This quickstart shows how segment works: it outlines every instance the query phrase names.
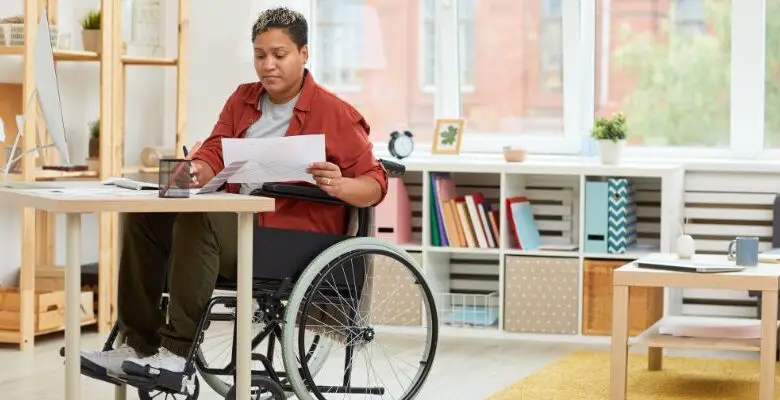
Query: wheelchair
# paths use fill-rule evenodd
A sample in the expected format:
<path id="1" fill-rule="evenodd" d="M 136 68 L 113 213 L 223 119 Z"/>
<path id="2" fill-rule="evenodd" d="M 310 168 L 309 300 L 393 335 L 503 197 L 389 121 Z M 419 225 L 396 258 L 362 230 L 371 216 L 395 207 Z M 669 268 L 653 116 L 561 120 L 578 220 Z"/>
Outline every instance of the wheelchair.
<path id="1" fill-rule="evenodd" d="M 373 208 L 356 208 L 328 195 L 320 188 L 280 183 L 266 183 L 251 195 L 312 201 L 346 207 L 345 235 L 337 235 L 261 227 L 256 227 L 254 232 L 253 305 L 253 325 L 251 387 L 252 399 L 279 400 L 293 396 L 300 400 L 364 398 L 412 399 L 418 395 L 431 369 L 438 342 L 438 319 L 434 296 L 420 269 L 410 255 L 395 245 L 373 237 Z M 197 399 L 200 393 L 200 377 L 215 392 L 226 399 L 235 399 L 236 283 L 219 277 L 216 289 L 199 323 L 198 333 L 186 359 L 184 373 L 125 366 L 125 375 L 117 377 L 96 374 L 82 364 L 82 374 L 117 385 L 125 384 L 137 388 L 140 399 Z M 374 358 L 386 357 L 388 362 L 400 359 L 401 353 L 415 352 L 412 342 L 419 342 L 419 354 L 390 367 Z M 402 176 L 403 165 L 380 159 L 389 176 Z M 120 332 L 117 321 L 103 346 L 104 352 L 113 349 Z M 167 293 L 161 299 L 161 310 L 167 308 Z M 389 347 L 397 344 L 402 347 L 399 354 Z M 381 342 L 386 335 L 392 342 Z M 391 301 L 397 293 L 401 299 Z"/>

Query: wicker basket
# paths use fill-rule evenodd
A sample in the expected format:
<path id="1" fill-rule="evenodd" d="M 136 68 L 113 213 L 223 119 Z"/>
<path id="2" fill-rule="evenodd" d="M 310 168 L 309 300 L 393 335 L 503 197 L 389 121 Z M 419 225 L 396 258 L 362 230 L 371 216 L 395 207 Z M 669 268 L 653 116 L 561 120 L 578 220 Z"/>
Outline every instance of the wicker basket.
<path id="1" fill-rule="evenodd" d="M 24 46 L 25 42 L 24 24 L 14 23 L 0 23 L 0 44 L 7 46 Z M 53 48 L 59 48 L 59 34 L 57 26 L 50 26 L 51 38 L 51 43 Z"/>
<path id="2" fill-rule="evenodd" d="M 583 335 L 611 335 L 612 321 L 612 295 L 613 291 L 612 278 L 615 269 L 625 265 L 628 261 L 614 260 L 584 259 L 583 306 L 582 331 Z M 663 314 L 663 288 L 631 287 L 629 297 L 629 335 L 637 335 L 653 325 Z"/>

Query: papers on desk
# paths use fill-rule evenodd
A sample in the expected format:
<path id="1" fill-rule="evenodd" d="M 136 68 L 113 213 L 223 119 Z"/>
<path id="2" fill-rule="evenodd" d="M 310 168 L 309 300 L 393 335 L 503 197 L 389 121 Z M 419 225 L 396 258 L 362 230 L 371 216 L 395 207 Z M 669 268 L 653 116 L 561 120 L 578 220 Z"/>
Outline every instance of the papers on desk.
<path id="1" fill-rule="evenodd" d="M 115 178 L 109 178 L 101 182 L 105 185 L 113 185 L 121 188 L 133 190 L 159 190 L 159 185 L 157 184 L 135 180 L 124 177 L 117 177 Z"/>
<path id="2" fill-rule="evenodd" d="M 315 183 L 312 176 L 305 171 L 310 163 L 325 161 L 325 138 L 323 134 L 305 134 L 300 135 L 272 138 L 256 138 L 222 139 L 223 155 L 225 165 L 245 161 L 245 165 L 228 178 L 228 183 L 241 183 L 256 184 L 268 182 L 301 181 Z"/>
<path id="3" fill-rule="evenodd" d="M 244 160 L 242 161 L 237 161 L 229 164 L 224 168 L 204 186 L 198 189 L 193 189 L 190 194 L 203 194 L 214 193 L 238 171 L 248 162 Z"/>
<path id="4" fill-rule="evenodd" d="M 29 192 L 42 194 L 63 195 L 71 198 L 78 197 L 84 198 L 110 196 L 127 197 L 157 197 L 157 191 L 141 190 L 129 190 L 125 188 L 122 188 L 111 186 L 105 187 L 79 188 L 58 188 L 36 189 L 27 190 Z"/>
<path id="5" fill-rule="evenodd" d="M 759 256 L 758 261 L 762 263 L 780 263 L 780 249 L 773 248 L 773 249 L 760 253 Z"/>
<path id="6" fill-rule="evenodd" d="M 302 181 L 315 183 L 312 176 L 306 171 L 310 163 L 325 161 L 325 138 L 323 134 L 307 134 L 275 138 L 254 138 L 222 139 L 224 168 L 203 187 L 189 190 L 191 195 L 201 195 L 215 192 L 225 183 L 241 183 L 258 184 L 269 182 Z M 136 191 L 158 190 L 158 184 L 138 181 L 126 178 L 109 178 L 102 183 Z"/>

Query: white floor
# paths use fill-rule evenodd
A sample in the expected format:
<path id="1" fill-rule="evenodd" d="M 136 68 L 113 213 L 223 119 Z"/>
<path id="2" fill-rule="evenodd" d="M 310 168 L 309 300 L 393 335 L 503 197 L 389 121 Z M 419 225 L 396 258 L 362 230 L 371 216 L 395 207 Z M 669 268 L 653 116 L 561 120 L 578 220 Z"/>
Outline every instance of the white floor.
<path id="1" fill-rule="evenodd" d="M 510 340 L 457 338 L 443 335 L 440 339 L 433 369 L 418 399 L 476 400 L 485 398 L 573 350 L 587 348 L 607 349 L 606 344 L 601 346 Z M 63 361 L 58 352 L 63 343 L 62 335 L 55 335 L 38 341 L 33 351 L 21 352 L 10 346 L 0 347 L 0 399 L 12 399 L 59 400 L 64 398 L 64 378 Z M 82 383 L 83 399 L 112 399 L 114 392 L 114 386 L 84 377 Z M 96 348 L 101 346 L 104 340 L 95 333 L 85 332 L 83 342 L 85 348 Z M 206 384 L 201 384 L 201 399 L 221 399 Z M 326 371 L 334 372 L 343 367 L 343 358 L 325 366 Z M 705 356 L 752 357 L 744 353 L 711 353 Z M 138 399 L 135 389 L 129 388 L 127 399 Z M 701 352 L 693 354 L 684 354 L 701 356 Z"/>
<path id="2" fill-rule="evenodd" d="M 572 350 L 582 346 L 567 344 L 528 342 L 513 340 L 469 339 L 441 337 L 432 371 L 418 399 L 457 399 L 470 400 L 483 399 Z M 0 347 L 0 399 L 10 399 L 60 400 L 64 398 L 64 371 L 63 360 L 59 355 L 59 349 L 64 343 L 61 334 L 38 340 L 33 352 L 21 352 L 13 346 Z M 84 377 L 82 383 L 83 399 L 113 399 L 114 386 Z M 95 333 L 85 332 L 82 339 L 85 348 L 98 348 L 104 340 Z M 207 385 L 201 384 L 201 399 L 221 399 Z M 129 388 L 127 399 L 138 399 L 133 388 Z M 336 364 L 326 364 L 326 368 L 344 368 Z"/>

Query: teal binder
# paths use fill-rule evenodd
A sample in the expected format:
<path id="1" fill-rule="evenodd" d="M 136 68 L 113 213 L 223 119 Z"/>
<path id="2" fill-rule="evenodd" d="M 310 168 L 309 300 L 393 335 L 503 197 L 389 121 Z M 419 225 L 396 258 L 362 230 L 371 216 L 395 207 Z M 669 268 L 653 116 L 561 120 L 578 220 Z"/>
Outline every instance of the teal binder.
<path id="1" fill-rule="evenodd" d="M 607 182 L 601 181 L 585 181 L 585 202 L 584 251 L 587 253 L 607 253 L 608 245 L 608 187 Z"/>

